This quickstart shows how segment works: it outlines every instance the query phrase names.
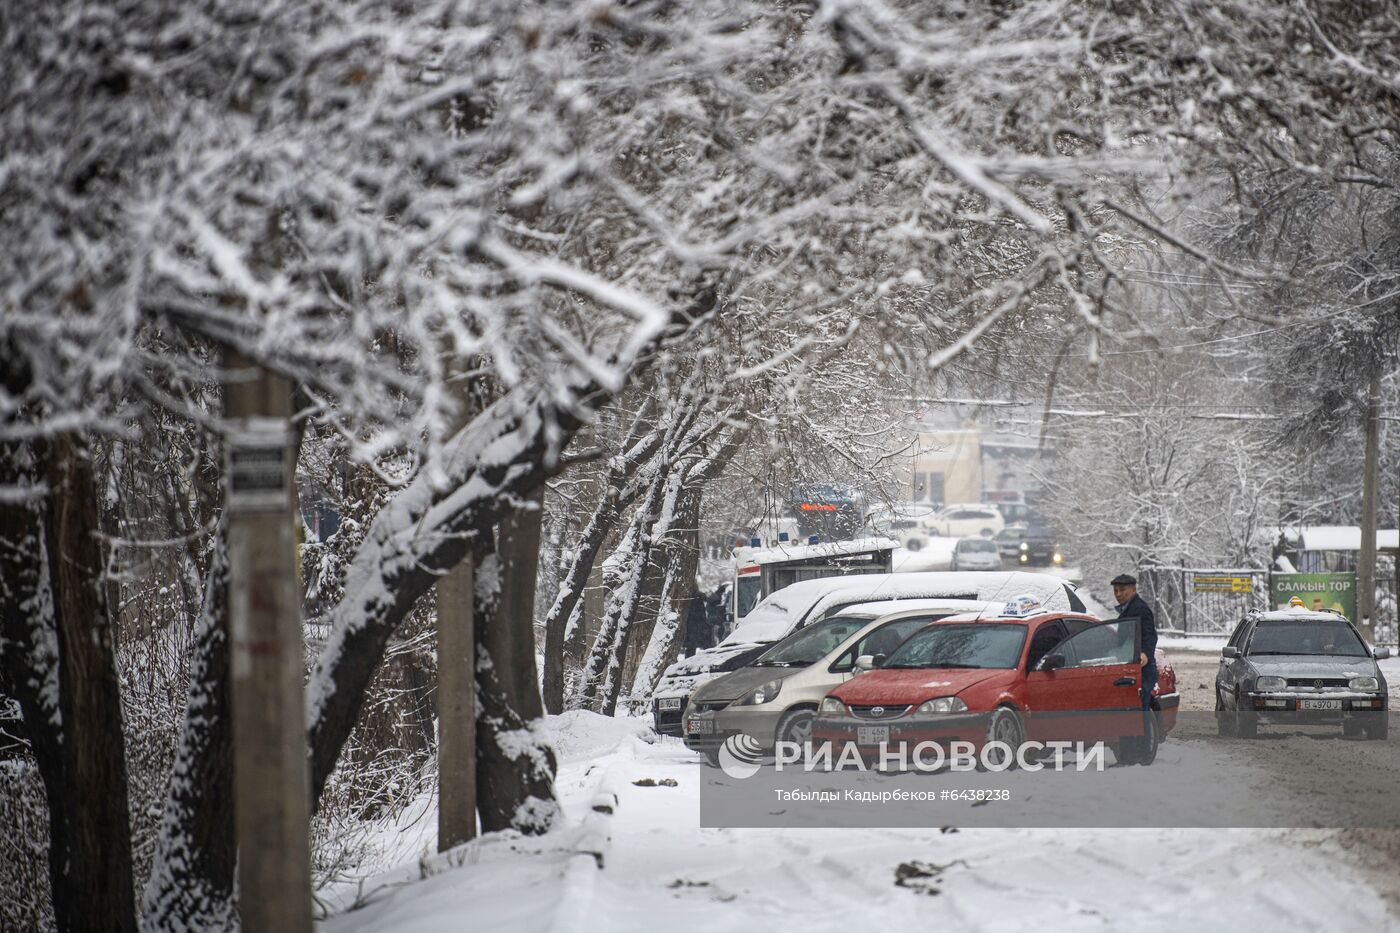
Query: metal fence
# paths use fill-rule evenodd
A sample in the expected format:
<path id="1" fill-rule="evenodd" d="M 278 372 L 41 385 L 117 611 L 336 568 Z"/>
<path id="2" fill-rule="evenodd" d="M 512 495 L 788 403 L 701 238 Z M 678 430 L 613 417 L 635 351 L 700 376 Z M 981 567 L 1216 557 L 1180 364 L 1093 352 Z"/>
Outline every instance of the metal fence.
<path id="1" fill-rule="evenodd" d="M 1260 569 L 1233 568 L 1229 569 L 1186 569 L 1182 571 L 1182 591 L 1184 595 L 1184 609 L 1181 616 L 1183 631 L 1188 633 L 1229 634 L 1248 611 L 1269 608 L 1269 571 Z"/>
<path id="2" fill-rule="evenodd" d="M 1270 609 L 1269 591 L 1270 571 L 1256 568 L 1156 568 L 1142 572 L 1144 595 L 1155 608 L 1159 617 L 1159 628 L 1185 634 L 1205 634 L 1228 635 L 1246 611 Z M 1397 603 L 1393 570 L 1389 565 L 1378 568 L 1376 584 L 1375 644 L 1396 645 L 1400 631 L 1397 621 Z"/>
<path id="3" fill-rule="evenodd" d="M 1269 571 L 1256 568 L 1157 568 L 1145 574 L 1151 589 L 1149 598 L 1158 608 L 1159 628 L 1186 634 L 1228 635 L 1246 612 L 1268 607 Z"/>

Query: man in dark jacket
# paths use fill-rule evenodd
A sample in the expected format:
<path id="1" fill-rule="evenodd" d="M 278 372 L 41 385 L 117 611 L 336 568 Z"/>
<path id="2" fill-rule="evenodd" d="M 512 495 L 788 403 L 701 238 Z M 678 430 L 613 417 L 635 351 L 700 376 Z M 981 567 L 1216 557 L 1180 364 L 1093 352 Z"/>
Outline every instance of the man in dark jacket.
<path id="1" fill-rule="evenodd" d="M 1141 643 L 1140 663 L 1142 667 L 1140 682 L 1140 698 L 1143 711 L 1148 711 L 1151 707 L 1152 692 L 1157 680 L 1157 668 L 1155 662 L 1155 653 L 1157 638 L 1154 615 L 1147 602 L 1138 595 L 1136 577 L 1122 573 L 1111 581 L 1119 618 L 1138 618 Z M 1150 714 L 1145 714 L 1144 719 L 1146 725 Z"/>

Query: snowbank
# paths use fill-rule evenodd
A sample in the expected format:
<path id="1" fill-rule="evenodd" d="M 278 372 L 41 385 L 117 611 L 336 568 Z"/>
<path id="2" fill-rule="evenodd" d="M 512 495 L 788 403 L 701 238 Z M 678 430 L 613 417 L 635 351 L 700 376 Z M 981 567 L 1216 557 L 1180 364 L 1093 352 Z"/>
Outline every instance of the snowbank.
<path id="1" fill-rule="evenodd" d="M 651 736 L 650 719 L 625 717 L 610 717 L 586 710 L 574 710 L 546 718 L 545 732 L 561 767 L 579 761 L 603 756 L 618 750 L 629 737 Z"/>
<path id="2" fill-rule="evenodd" d="M 570 826 L 535 840 L 501 833 L 377 878 L 365 886 L 364 908 L 328 918 L 325 933 L 433 933 L 471 929 L 502 931 L 751 931 L 757 928 L 826 930 L 926 928 L 933 921 L 944 931 L 1262 929 L 1383 929 L 1392 926 L 1385 904 L 1352 867 L 1334 835 L 1313 830 L 1125 829 L 702 829 L 698 827 L 699 763 L 678 741 L 666 740 L 649 745 L 629 738 L 633 725 L 611 728 L 587 715 L 556 718 L 550 728 L 568 735 L 574 750 L 619 740 L 613 751 L 577 760 L 561 769 L 558 785 Z M 582 840 L 601 781 L 618 794 L 602 869 Z M 1211 753 L 1169 742 L 1165 755 Z M 1136 768 L 1114 776 L 1133 781 Z"/>

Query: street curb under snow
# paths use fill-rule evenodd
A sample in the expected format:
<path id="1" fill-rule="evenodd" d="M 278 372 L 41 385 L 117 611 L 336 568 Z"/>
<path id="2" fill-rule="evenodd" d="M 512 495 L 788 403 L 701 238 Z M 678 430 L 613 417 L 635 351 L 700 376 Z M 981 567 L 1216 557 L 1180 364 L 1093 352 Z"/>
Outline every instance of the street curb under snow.
<path id="1" fill-rule="evenodd" d="M 581 821 L 572 854 L 566 861 L 560 896 L 553 919 L 548 928 L 553 933 L 587 933 L 591 905 L 599 872 L 604 868 L 612 840 L 612 821 L 620 801 L 621 763 L 613 763 L 605 769 L 593 791 L 589 810 Z"/>

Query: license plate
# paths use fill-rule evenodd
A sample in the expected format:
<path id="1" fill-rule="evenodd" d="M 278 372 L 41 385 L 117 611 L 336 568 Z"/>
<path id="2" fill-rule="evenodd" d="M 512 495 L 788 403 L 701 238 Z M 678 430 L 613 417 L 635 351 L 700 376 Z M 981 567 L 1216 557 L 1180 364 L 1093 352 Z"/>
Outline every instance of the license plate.
<path id="1" fill-rule="evenodd" d="M 713 734 L 714 730 L 714 722 L 710 720 L 701 720 L 693 719 L 689 721 L 687 729 L 689 733 L 696 734 Z"/>
<path id="2" fill-rule="evenodd" d="M 681 707 L 681 698 L 662 698 L 659 702 L 660 709 L 665 710 L 675 710 Z"/>
<path id="3" fill-rule="evenodd" d="M 857 744 L 862 745 L 877 745 L 887 742 L 889 738 L 889 726 L 857 726 Z"/>
<path id="4" fill-rule="evenodd" d="M 1319 699 L 1304 699 L 1299 701 L 1299 708 L 1303 710 L 1339 710 L 1343 707 L 1341 700 Z"/>

